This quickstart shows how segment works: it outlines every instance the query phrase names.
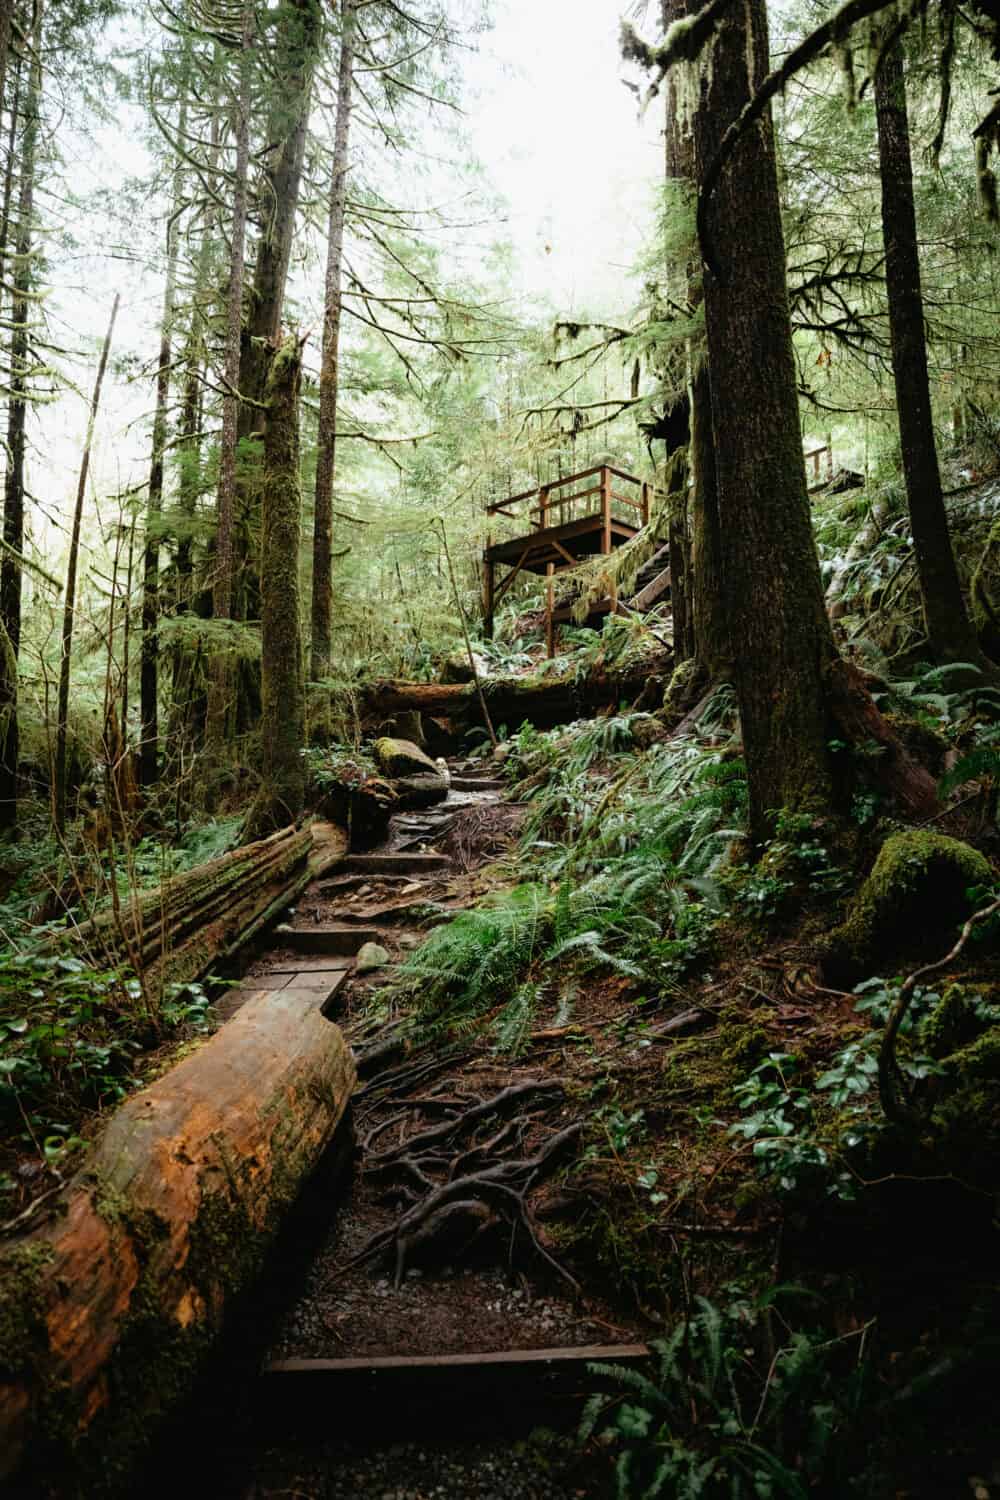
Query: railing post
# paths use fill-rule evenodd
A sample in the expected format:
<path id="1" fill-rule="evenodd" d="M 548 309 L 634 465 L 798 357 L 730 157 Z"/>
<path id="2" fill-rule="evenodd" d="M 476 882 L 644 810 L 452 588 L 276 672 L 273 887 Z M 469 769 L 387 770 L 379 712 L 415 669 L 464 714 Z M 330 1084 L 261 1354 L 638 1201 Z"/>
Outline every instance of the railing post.
<path id="1" fill-rule="evenodd" d="M 643 527 L 648 524 L 650 513 L 650 487 L 648 481 L 643 481 L 641 487 L 641 515 Z"/>
<path id="2" fill-rule="evenodd" d="M 539 488 L 539 520 L 538 529 L 542 531 L 546 527 L 548 518 L 549 498 L 549 486 L 544 485 Z"/>
<path id="3" fill-rule="evenodd" d="M 612 551 L 611 538 L 611 499 L 612 477 L 608 466 L 602 466 L 600 474 L 602 532 L 602 554 L 607 555 Z"/>

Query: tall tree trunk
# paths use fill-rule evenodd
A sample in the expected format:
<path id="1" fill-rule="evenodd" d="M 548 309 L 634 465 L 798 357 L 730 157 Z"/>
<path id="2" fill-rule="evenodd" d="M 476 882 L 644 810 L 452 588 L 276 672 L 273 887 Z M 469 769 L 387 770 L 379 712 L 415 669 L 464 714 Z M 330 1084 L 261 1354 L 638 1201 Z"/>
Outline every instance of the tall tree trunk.
<path id="1" fill-rule="evenodd" d="M 301 377 L 301 349 L 295 337 L 288 338 L 273 352 L 266 390 L 267 412 L 262 493 L 261 596 L 262 676 L 262 787 L 248 820 L 246 838 L 258 838 L 297 819 L 302 810 L 306 788 L 302 754 L 305 741 L 305 694 L 299 608 L 299 561 L 301 494 L 299 475 L 299 400 Z"/>
<path id="2" fill-rule="evenodd" d="M 693 480 L 691 511 L 691 605 L 695 659 L 702 684 L 730 679 L 733 671 L 733 656 L 725 600 L 722 567 L 722 541 L 719 517 L 710 374 L 707 360 L 701 351 L 691 351 L 691 465 Z"/>
<path id="3" fill-rule="evenodd" d="M 689 670 L 677 707 L 689 708 L 709 683 L 727 678 L 731 672 L 731 656 L 723 595 L 710 379 L 702 342 L 687 341 L 688 406 L 688 469 L 691 479 L 685 531 L 689 539 L 685 560 L 685 602 L 680 660 L 692 657 L 694 670 Z M 665 158 L 666 177 L 693 192 L 697 176 L 695 137 L 697 120 L 685 120 L 683 103 L 673 78 L 668 75 L 666 97 Z M 702 303 L 703 292 L 700 268 L 692 260 L 684 267 L 678 294 L 693 310 Z M 699 0 L 663 0 L 661 16 L 664 35 L 673 23 L 696 13 Z"/>
<path id="4" fill-rule="evenodd" d="M 835 658 L 810 522 L 802 448 L 771 117 L 769 112 L 743 136 L 710 204 L 708 222 L 719 273 L 705 272 L 705 299 L 726 606 L 733 641 L 740 643 L 735 672 L 748 770 L 751 834 L 758 841 L 768 837 L 777 809 L 829 811 L 833 794 L 823 676 Z M 714 44 L 706 98 L 697 113 L 696 148 L 700 173 L 726 127 L 737 116 L 769 62 L 765 0 L 736 0 L 723 15 Z"/>
<path id="5" fill-rule="evenodd" d="M 300 193 L 306 136 L 321 26 L 319 0 L 287 0 L 276 12 L 272 65 L 272 105 L 266 125 L 268 148 L 256 197 L 262 220 L 241 354 L 240 391 L 250 399 L 239 413 L 239 438 L 246 438 L 260 425 L 261 413 L 251 402 L 263 402 L 271 349 L 279 340 L 285 292 Z M 252 493 L 241 485 L 237 499 L 239 527 L 236 537 L 234 615 L 240 619 L 256 613 L 257 582 L 250 564 L 250 548 Z"/>
<path id="6" fill-rule="evenodd" d="M 963 598 L 943 502 L 930 396 L 902 47 L 897 42 L 885 55 L 874 79 L 881 183 L 887 297 L 902 460 L 925 623 L 932 653 L 938 661 L 962 661 L 985 665 Z"/>
<path id="7" fill-rule="evenodd" d="M 156 388 L 143 567 L 142 635 L 140 657 L 140 711 L 141 731 L 139 765 L 139 785 L 143 794 L 154 786 L 158 778 L 159 741 L 158 708 L 159 683 L 157 634 L 159 614 L 159 531 L 163 504 L 164 472 L 173 328 L 175 310 L 180 211 L 183 176 L 178 160 L 175 169 L 170 216 L 167 225 L 165 277 Z M 178 139 L 183 141 L 186 135 L 187 104 L 185 79 L 178 117 Z"/>
<path id="8" fill-rule="evenodd" d="M 31 55 L 22 130 L 15 269 L 13 279 L 10 395 L 7 436 L 8 456 L 4 498 L 3 537 L 6 545 L 0 565 L 0 626 L 4 635 L 0 645 L 0 829 L 13 829 L 17 818 L 17 774 L 19 754 L 18 693 L 18 667 L 20 647 L 22 578 L 18 557 L 24 549 L 24 475 L 30 355 L 29 325 L 33 243 L 33 212 L 40 109 L 43 0 L 34 0 L 31 29 Z"/>
<path id="9" fill-rule="evenodd" d="M 234 528 L 237 481 L 237 460 L 240 413 L 241 335 L 242 330 L 250 136 L 251 79 L 254 17 L 253 8 L 248 0 L 243 9 L 239 63 L 239 84 L 235 110 L 235 163 L 223 369 L 224 385 L 218 478 L 213 593 L 213 618 L 217 621 L 232 619 L 234 583 Z M 226 739 L 231 677 L 226 654 L 218 651 L 210 665 L 206 737 L 211 754 L 218 755 Z"/>
<path id="10" fill-rule="evenodd" d="M 116 292 L 99 362 L 90 408 L 73 515 L 64 600 L 58 696 L 56 753 L 54 773 L 53 795 L 55 827 L 60 834 L 64 831 L 66 816 L 66 769 L 70 676 L 80 532 L 93 438 L 103 381 L 120 300 Z"/>
<path id="11" fill-rule="evenodd" d="M 336 416 L 339 378 L 339 344 L 342 306 L 341 285 L 348 170 L 348 146 L 353 93 L 353 69 L 355 50 L 355 0 L 343 0 L 338 95 L 329 203 L 322 358 L 319 391 L 318 442 L 314 518 L 311 614 L 311 678 L 318 681 L 328 675 L 330 666 L 332 583 L 332 500 L 335 469 Z"/>

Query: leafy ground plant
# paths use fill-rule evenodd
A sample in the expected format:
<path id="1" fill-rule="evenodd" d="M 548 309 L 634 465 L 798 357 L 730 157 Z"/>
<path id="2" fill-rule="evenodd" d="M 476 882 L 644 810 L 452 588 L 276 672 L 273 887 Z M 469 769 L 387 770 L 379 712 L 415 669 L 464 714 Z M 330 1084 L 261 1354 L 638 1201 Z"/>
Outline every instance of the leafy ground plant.
<path id="1" fill-rule="evenodd" d="M 613 1460 L 615 1500 L 696 1500 L 803 1500 L 820 1485 L 827 1494 L 841 1494 L 849 1481 L 844 1459 L 860 1461 L 856 1446 L 847 1440 L 855 1430 L 864 1404 L 866 1327 L 834 1340 L 813 1329 L 794 1328 L 780 1310 L 797 1289 L 781 1286 L 754 1300 L 735 1284 L 723 1290 L 724 1302 L 695 1298 L 695 1310 L 676 1324 L 667 1338 L 653 1343 L 656 1367 L 650 1374 L 610 1364 L 591 1364 L 591 1372 L 618 1387 L 617 1395 L 597 1394 L 587 1403 L 580 1431 L 581 1442 L 598 1444 Z"/>

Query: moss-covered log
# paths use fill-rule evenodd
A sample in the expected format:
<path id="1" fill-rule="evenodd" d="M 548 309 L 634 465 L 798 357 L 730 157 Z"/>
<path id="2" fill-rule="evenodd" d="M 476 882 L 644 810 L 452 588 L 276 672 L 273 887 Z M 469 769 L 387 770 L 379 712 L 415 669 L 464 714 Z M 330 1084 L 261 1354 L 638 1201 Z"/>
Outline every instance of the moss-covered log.
<path id="1" fill-rule="evenodd" d="M 671 656 L 667 652 L 617 672 L 597 671 L 578 681 L 572 678 L 538 677 L 488 679 L 482 684 L 493 722 L 515 730 L 526 720 L 538 729 L 550 728 L 636 697 L 654 679 L 667 680 L 671 667 Z M 379 722 L 402 713 L 415 712 L 428 715 L 445 715 L 461 724 L 481 722 L 481 713 L 474 685 L 384 681 L 374 684 L 366 696 L 364 714 L 369 721 Z"/>
<path id="2" fill-rule="evenodd" d="M 52 943 L 88 952 L 97 964 L 126 964 L 141 974 L 148 993 L 155 997 L 165 983 L 189 981 L 204 974 L 215 963 L 232 954 L 295 898 L 310 880 L 330 869 L 347 851 L 347 834 L 332 824 L 318 823 L 299 829 L 292 826 L 177 876 L 148 892 L 127 898 L 81 925 L 54 938 Z"/>
<path id="3" fill-rule="evenodd" d="M 69 1469 L 84 1477 L 81 1493 L 98 1494 L 122 1482 L 164 1415 L 189 1393 L 235 1297 L 253 1284 L 281 1219 L 333 1136 L 355 1086 L 354 1060 L 340 1032 L 321 1014 L 322 991 L 291 988 L 254 999 L 199 1050 L 118 1110 L 82 1169 L 51 1205 L 48 1219 L 29 1234 L 0 1244 L 0 1480 L 18 1474 L 16 1494 L 41 1492 Z"/>

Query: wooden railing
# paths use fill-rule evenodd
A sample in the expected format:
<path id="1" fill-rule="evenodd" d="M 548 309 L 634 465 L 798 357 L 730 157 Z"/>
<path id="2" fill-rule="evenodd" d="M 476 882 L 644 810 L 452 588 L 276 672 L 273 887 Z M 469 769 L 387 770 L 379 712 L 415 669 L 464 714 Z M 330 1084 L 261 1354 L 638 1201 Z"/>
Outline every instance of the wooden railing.
<path id="1" fill-rule="evenodd" d="M 568 524 L 574 520 L 600 514 L 606 525 L 613 516 L 637 527 L 648 523 L 653 485 L 608 465 L 601 465 L 542 485 L 487 506 L 488 515 L 500 514 L 516 520 L 530 519 L 530 529 L 539 531 Z M 632 493 L 620 493 L 624 486 L 630 487 Z M 524 504 L 530 501 L 538 502 L 524 510 Z M 595 479 L 596 483 L 587 485 L 586 481 Z M 583 488 L 569 488 L 583 484 Z"/>

